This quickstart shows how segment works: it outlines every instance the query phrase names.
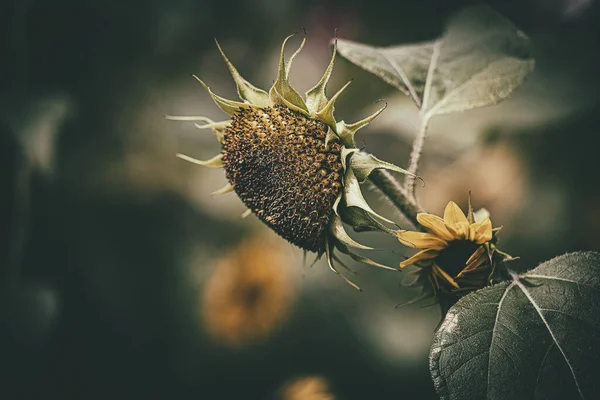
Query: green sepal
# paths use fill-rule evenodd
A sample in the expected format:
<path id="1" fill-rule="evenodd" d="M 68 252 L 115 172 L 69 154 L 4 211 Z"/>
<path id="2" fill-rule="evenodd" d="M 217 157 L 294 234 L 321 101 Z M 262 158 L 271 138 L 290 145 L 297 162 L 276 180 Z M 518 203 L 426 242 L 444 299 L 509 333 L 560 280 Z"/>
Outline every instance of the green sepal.
<path id="1" fill-rule="evenodd" d="M 216 122 L 206 117 L 200 116 L 179 116 L 165 115 L 165 119 L 169 120 L 182 121 L 202 121 L 206 123 L 201 125 L 202 124 L 195 123 L 194 126 L 199 129 L 212 129 L 219 142 L 223 142 L 224 132 L 225 128 L 231 123 L 231 120 Z"/>
<path id="2" fill-rule="evenodd" d="M 207 90 L 211 97 L 220 108 L 229 115 L 232 116 L 236 114 L 241 108 L 247 108 L 251 107 L 248 104 L 230 100 L 224 98 L 213 93 L 211 89 L 199 78 L 195 75 L 193 75 L 195 79 L 199 81 L 203 87 Z"/>
<path id="3" fill-rule="evenodd" d="M 269 95 L 272 105 L 283 105 L 289 108 L 307 115 L 309 114 L 306 104 L 300 95 L 291 86 L 288 81 L 288 72 L 294 57 L 304 45 L 304 39 L 300 47 L 292 57 L 286 68 L 286 65 L 284 55 L 285 46 L 288 40 L 295 35 L 289 35 L 284 41 L 282 45 L 277 78 L 269 92 Z"/>
<path id="4" fill-rule="evenodd" d="M 339 216 L 339 206 L 341 202 L 343 196 L 341 195 L 343 194 L 339 194 L 334 203 L 332 208 L 333 208 L 335 214 Z"/>
<path id="5" fill-rule="evenodd" d="M 327 146 L 328 145 L 330 141 L 339 139 L 338 135 L 335 132 L 332 128 L 328 126 L 327 132 L 325 140 L 325 146 Z"/>
<path id="6" fill-rule="evenodd" d="M 372 217 L 369 213 L 362 209 L 357 207 L 351 207 L 343 206 L 338 208 L 338 212 L 343 222 L 352 227 L 356 232 L 377 231 L 386 233 L 392 236 L 396 236 L 396 231 L 388 228 Z"/>
<path id="7" fill-rule="evenodd" d="M 344 198 L 348 207 L 357 207 L 362 209 L 368 212 L 374 216 L 386 222 L 393 223 L 393 222 L 378 214 L 373 210 L 371 208 L 363 197 L 359 182 L 353 172 L 351 168 L 347 168 L 345 173 L 345 177 L 344 182 L 345 182 L 344 191 Z"/>
<path id="8" fill-rule="evenodd" d="M 363 183 L 375 169 L 386 169 L 392 171 L 415 176 L 415 175 L 393 164 L 380 160 L 373 155 L 362 152 L 355 152 L 350 160 L 350 168 L 352 169 L 360 183 Z"/>
<path id="9" fill-rule="evenodd" d="M 252 211 L 251 209 L 248 209 L 241 214 L 241 219 L 245 219 L 246 218 L 250 215 L 251 215 Z"/>
<path id="10" fill-rule="evenodd" d="M 348 156 L 359 151 L 359 149 L 353 148 L 348 148 L 344 146 L 343 146 L 340 153 L 341 160 L 344 170 L 349 169 L 347 168 L 348 162 Z"/>
<path id="11" fill-rule="evenodd" d="M 474 214 L 471 199 L 471 192 L 469 189 L 468 196 L 468 209 L 467 216 L 466 216 L 469 223 L 470 224 L 471 224 L 475 223 Z"/>
<path id="12" fill-rule="evenodd" d="M 325 106 L 316 113 L 314 117 L 320 120 L 329 126 L 337 132 L 337 124 L 333 115 L 335 108 L 335 103 L 338 99 L 341 94 L 345 91 L 352 81 L 348 81 L 325 105 Z"/>
<path id="13" fill-rule="evenodd" d="M 396 268 L 390 267 L 383 264 L 378 263 L 366 257 L 356 254 L 349 250 L 347 246 L 342 243 L 337 242 L 334 246 L 341 252 L 349 256 L 356 261 L 365 264 L 389 270 L 396 271 L 400 271 Z"/>
<path id="14" fill-rule="evenodd" d="M 311 115 L 315 115 L 320 110 L 329 102 L 326 96 L 326 87 L 333 71 L 334 63 L 337 52 L 337 38 L 334 42 L 333 53 L 329 64 L 321 80 L 312 88 L 306 92 L 306 105 Z"/>
<path id="15" fill-rule="evenodd" d="M 298 48 L 292 55 L 288 61 L 285 66 L 285 78 L 289 80 L 289 75 L 293 62 L 297 56 L 302 50 L 306 42 L 306 32 L 305 30 L 304 35 L 302 41 L 299 47 Z M 290 37 L 295 35 L 295 34 L 290 36 Z M 282 51 L 283 53 L 283 49 L 282 47 Z"/>
<path id="16" fill-rule="evenodd" d="M 189 162 L 207 167 L 218 168 L 222 168 L 223 164 L 222 160 L 223 156 L 222 154 L 218 154 L 218 155 L 210 159 L 205 161 L 196 159 L 191 157 L 184 154 L 178 153 L 175 155 L 179 158 Z"/>
<path id="17" fill-rule="evenodd" d="M 356 284 L 351 281 L 337 270 L 333 264 L 334 256 L 334 252 L 335 248 L 339 248 L 339 246 L 345 246 L 337 241 L 333 238 L 330 239 L 336 242 L 330 243 L 329 239 L 326 236 L 325 241 L 325 250 L 327 262 L 330 269 L 339 276 L 347 283 L 359 291 L 363 291 Z"/>
<path id="18" fill-rule="evenodd" d="M 335 239 L 347 246 L 365 250 L 373 250 L 373 248 L 368 246 L 363 245 L 353 240 L 346 232 L 340 217 L 334 214 L 329 225 L 330 230 Z"/>
<path id="19" fill-rule="evenodd" d="M 270 89 L 269 94 L 271 101 L 274 105 L 282 105 L 288 108 L 301 113 L 308 116 L 308 112 L 300 106 L 293 102 L 287 99 L 285 95 L 281 94 L 279 90 L 275 86 Z M 289 98 L 289 92 L 288 95 Z"/>
<path id="20" fill-rule="evenodd" d="M 343 121 L 337 122 L 337 133 L 340 138 L 345 145 L 351 147 L 356 147 L 355 136 L 358 131 L 366 126 L 374 120 L 378 116 L 387 108 L 387 102 L 386 104 L 374 113 L 367 117 L 361 120 L 351 124 L 347 124 Z"/>
<path id="21" fill-rule="evenodd" d="M 212 129 L 216 137 L 220 143 L 223 143 L 225 132 L 225 127 L 229 125 L 230 121 L 229 122 L 228 120 L 226 125 L 219 125 L 222 124 L 218 122 L 210 124 L 210 123 L 202 125 L 195 123 L 194 126 L 199 129 Z"/>
<path id="22" fill-rule="evenodd" d="M 213 195 L 219 195 L 231 192 L 234 190 L 233 186 L 229 183 L 228 182 L 225 186 L 211 193 Z"/>
<path id="23" fill-rule="evenodd" d="M 243 100 L 251 104 L 262 107 L 267 107 L 271 106 L 271 102 L 268 93 L 263 90 L 256 87 L 243 78 L 224 53 L 216 38 L 215 37 L 215 42 L 229 69 L 234 81 L 236 84 L 239 97 Z"/>

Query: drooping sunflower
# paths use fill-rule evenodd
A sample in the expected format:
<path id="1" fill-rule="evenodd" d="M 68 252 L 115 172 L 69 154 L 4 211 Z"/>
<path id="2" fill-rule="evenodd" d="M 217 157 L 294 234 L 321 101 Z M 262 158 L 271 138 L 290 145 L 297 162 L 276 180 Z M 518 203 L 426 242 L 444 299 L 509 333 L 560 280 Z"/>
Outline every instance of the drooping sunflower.
<path id="1" fill-rule="evenodd" d="M 334 260 L 344 266 L 333 250 L 338 250 L 360 262 L 388 269 L 393 269 L 354 253 L 350 248 L 368 250 L 372 249 L 353 240 L 346 232 L 344 222 L 358 231 L 370 230 L 396 234 L 379 221 L 392 222 L 376 213 L 364 199 L 360 186 L 369 176 L 373 170 L 382 168 L 406 174 L 405 170 L 357 149 L 354 137 L 357 131 L 366 126 L 384 110 L 385 106 L 366 118 L 354 123 L 337 122 L 333 115 L 335 102 L 350 83 L 343 86 L 331 99 L 327 98 L 325 91 L 333 69 L 337 48 L 335 41 L 331 60 L 321 80 L 306 93 L 305 99 L 289 84 L 288 77 L 292 63 L 305 44 L 306 36 L 286 64 L 284 54 L 286 44 L 293 34 L 283 41 L 276 80 L 268 92 L 255 87 L 242 77 L 217 44 L 236 84 L 241 101 L 228 100 L 215 94 L 202 80 L 194 76 L 207 91 L 218 106 L 231 117 L 228 121 L 216 122 L 204 117 L 167 117 L 167 119 L 200 121 L 205 124 L 195 124 L 200 129 L 212 129 L 222 146 L 221 153 L 205 162 L 179 153 L 178 157 L 203 166 L 223 168 L 229 183 L 214 194 L 221 194 L 234 191 L 248 208 L 243 217 L 252 213 L 283 238 L 307 252 L 316 252 L 319 259 L 325 253 L 330 268 L 352 285 L 356 287 L 335 268 Z"/>
<path id="2" fill-rule="evenodd" d="M 418 273 L 424 272 L 427 276 L 435 291 L 456 295 L 460 296 L 474 290 L 480 289 L 488 285 L 493 276 L 497 255 L 504 259 L 510 256 L 497 250 L 495 234 L 498 230 L 493 228 L 489 217 L 476 218 L 469 201 L 469 212 L 466 216 L 456 203 L 450 201 L 445 208 L 443 219 L 431 214 L 423 213 L 417 214 L 417 222 L 428 232 L 399 230 L 397 234 L 398 238 L 402 244 L 420 250 L 415 254 L 399 264 L 401 268 L 414 264 L 422 269 Z"/>

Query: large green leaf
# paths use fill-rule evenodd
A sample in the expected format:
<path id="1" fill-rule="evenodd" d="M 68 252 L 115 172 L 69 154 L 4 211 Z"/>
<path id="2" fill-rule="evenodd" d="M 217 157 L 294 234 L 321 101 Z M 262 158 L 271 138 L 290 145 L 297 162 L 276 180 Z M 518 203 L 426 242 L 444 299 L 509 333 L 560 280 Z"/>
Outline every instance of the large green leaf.
<path id="1" fill-rule="evenodd" d="M 338 50 L 341 55 L 360 67 L 378 76 L 411 97 L 426 119 L 436 115 L 462 111 L 474 108 L 496 104 L 505 98 L 522 83 L 527 74 L 533 69 L 534 62 L 530 54 L 528 38 L 508 21 L 496 12 L 485 6 L 474 6 L 466 9 L 451 19 L 444 35 L 436 41 L 417 44 L 388 47 L 376 47 L 338 39 Z"/>
<path id="2" fill-rule="evenodd" d="M 597 399 L 600 387 L 600 254 L 593 252 L 578 252 L 564 255 L 546 262 L 521 277 L 514 276 L 513 280 L 472 293 L 459 300 L 449 311 L 435 336 L 430 356 L 430 368 L 435 387 L 442 399 L 545 399 Z"/>

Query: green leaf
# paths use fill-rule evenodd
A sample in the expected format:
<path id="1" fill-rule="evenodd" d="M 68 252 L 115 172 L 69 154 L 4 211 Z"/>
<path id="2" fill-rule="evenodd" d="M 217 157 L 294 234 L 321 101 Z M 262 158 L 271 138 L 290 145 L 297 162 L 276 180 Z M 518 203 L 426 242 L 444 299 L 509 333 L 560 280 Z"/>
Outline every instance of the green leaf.
<path id="1" fill-rule="evenodd" d="M 529 40 L 525 35 L 499 14 L 485 6 L 475 6 L 464 10 L 451 19 L 444 35 L 436 41 L 417 44 L 386 47 L 376 47 L 338 39 L 338 50 L 341 55 L 358 66 L 378 76 L 388 83 L 410 96 L 426 118 L 495 104 L 503 100 L 516 88 L 521 85 L 525 77 L 532 71 L 534 63 L 530 55 Z"/>
<path id="2" fill-rule="evenodd" d="M 579 252 L 564 255 L 546 262 L 521 277 L 515 276 L 513 280 L 472 293 L 459 300 L 449 311 L 435 336 L 430 356 L 430 369 L 436 390 L 442 399 L 596 399 L 600 388 L 600 252 Z"/>

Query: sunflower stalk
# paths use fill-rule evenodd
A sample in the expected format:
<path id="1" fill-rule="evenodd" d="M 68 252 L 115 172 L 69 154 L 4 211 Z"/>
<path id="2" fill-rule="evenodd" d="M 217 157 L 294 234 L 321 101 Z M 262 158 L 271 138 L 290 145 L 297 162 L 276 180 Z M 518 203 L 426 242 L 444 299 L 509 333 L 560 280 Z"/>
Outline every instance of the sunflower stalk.
<path id="1" fill-rule="evenodd" d="M 415 228 L 419 227 L 417 219 L 417 214 L 423 211 L 414 198 L 414 196 L 409 196 L 406 190 L 396 179 L 391 173 L 386 170 L 381 169 L 373 171 L 369 178 L 374 185 L 387 197 Z"/>
<path id="2" fill-rule="evenodd" d="M 429 64 L 425 86 L 423 94 L 423 98 L 419 113 L 419 128 L 416 137 L 414 141 L 409 163 L 409 172 L 414 176 L 407 175 L 405 182 L 405 186 L 408 194 L 414 201 L 415 197 L 415 179 L 414 174 L 416 174 L 427 131 L 430 114 L 426 112 L 429 106 L 430 93 L 431 93 L 432 77 L 436 68 L 440 52 L 441 41 L 437 41 L 433 47 L 433 53 Z"/>
<path id="3" fill-rule="evenodd" d="M 409 166 L 408 170 L 410 174 L 406 175 L 404 186 L 407 196 L 411 199 L 413 203 L 416 203 L 415 189 L 416 177 L 418 170 L 419 163 L 423 148 L 429 122 L 429 117 L 420 112 L 419 121 L 419 129 L 418 127 L 417 135 L 414 140 L 409 162 Z"/>

